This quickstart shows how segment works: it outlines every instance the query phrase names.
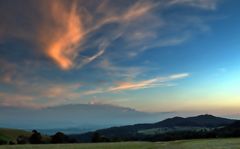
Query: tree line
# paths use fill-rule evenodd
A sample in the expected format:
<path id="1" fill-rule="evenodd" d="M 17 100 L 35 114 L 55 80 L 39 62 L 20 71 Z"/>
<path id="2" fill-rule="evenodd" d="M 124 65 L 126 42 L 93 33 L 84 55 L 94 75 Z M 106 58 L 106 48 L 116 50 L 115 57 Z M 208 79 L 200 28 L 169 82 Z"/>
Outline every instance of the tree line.
<path id="1" fill-rule="evenodd" d="M 36 130 L 32 130 L 32 134 L 30 136 L 22 135 L 18 136 L 15 141 L 11 140 L 12 141 L 8 141 L 5 139 L 1 139 L 0 137 L 0 145 L 9 144 L 9 145 L 20 144 L 48 144 L 52 143 L 52 144 L 69 143 L 75 143 L 78 141 L 74 140 L 76 139 L 70 138 L 68 136 L 61 132 L 57 132 L 57 133 L 51 136 L 42 135 L 41 133 Z"/>
<path id="2" fill-rule="evenodd" d="M 119 137 L 121 135 L 110 136 L 102 134 L 101 133 L 97 131 L 90 133 L 89 134 L 89 141 L 85 141 L 78 138 L 66 135 L 65 134 L 61 132 L 57 132 L 57 133 L 51 136 L 46 136 L 35 130 L 33 130 L 31 135 L 27 137 L 28 136 L 19 136 L 16 138 L 16 142 L 12 141 L 9 141 L 9 142 L 5 140 L 0 138 L 0 145 L 3 144 L 48 144 L 53 143 L 51 144 L 69 143 L 73 143 L 90 142 L 94 143 L 99 142 L 111 142 L 132 141 L 171 141 L 176 140 L 191 139 L 212 138 L 225 138 L 240 137 L 240 121 L 236 121 L 236 122 L 230 125 L 220 128 L 216 128 L 212 130 L 188 131 L 177 131 L 169 132 L 161 134 L 149 135 L 134 134 L 134 135 L 123 136 Z"/>

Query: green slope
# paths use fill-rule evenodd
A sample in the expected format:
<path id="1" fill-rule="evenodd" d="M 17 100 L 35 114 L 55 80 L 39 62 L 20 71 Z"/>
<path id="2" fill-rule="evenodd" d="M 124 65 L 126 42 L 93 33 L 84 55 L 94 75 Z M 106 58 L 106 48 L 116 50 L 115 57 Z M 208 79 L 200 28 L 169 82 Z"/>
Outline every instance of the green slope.
<path id="1" fill-rule="evenodd" d="M 24 136 L 30 136 L 31 134 L 31 132 L 26 131 L 17 129 L 1 128 L 0 129 L 0 140 L 13 141 L 15 141 L 17 137 L 21 135 Z"/>

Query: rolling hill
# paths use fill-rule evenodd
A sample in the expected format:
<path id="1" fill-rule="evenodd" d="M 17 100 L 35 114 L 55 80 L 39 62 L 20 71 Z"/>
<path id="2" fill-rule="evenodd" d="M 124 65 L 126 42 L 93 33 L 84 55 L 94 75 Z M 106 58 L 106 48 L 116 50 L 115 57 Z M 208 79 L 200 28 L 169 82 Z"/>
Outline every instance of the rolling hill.
<path id="1" fill-rule="evenodd" d="M 20 136 L 24 136 L 29 137 L 31 134 L 31 132 L 26 131 L 18 129 L 2 128 L 0 128 L 0 140 L 10 142 L 8 141 L 12 141 L 15 142 L 17 137 Z"/>
<path id="2" fill-rule="evenodd" d="M 99 133 L 99 134 L 108 138 L 120 138 L 125 140 L 134 139 L 132 140 L 137 140 L 147 136 L 148 137 L 152 135 L 156 135 L 174 132 L 185 131 L 209 131 L 211 130 L 229 125 L 235 122 L 236 120 L 229 119 L 218 117 L 217 117 L 210 115 L 200 115 L 198 116 L 185 118 L 179 117 L 175 117 L 171 118 L 155 123 L 130 125 L 118 127 L 113 127 L 105 129 L 98 130 L 94 132 L 91 132 L 79 135 L 73 135 L 74 138 L 77 138 L 81 140 L 89 141 L 91 136 L 95 133 Z"/>

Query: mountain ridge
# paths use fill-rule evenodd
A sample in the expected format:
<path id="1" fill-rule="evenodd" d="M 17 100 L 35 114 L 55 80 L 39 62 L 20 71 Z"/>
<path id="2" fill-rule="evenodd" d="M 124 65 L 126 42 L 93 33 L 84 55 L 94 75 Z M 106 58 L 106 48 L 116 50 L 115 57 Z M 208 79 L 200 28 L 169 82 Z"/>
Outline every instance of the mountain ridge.
<path id="1" fill-rule="evenodd" d="M 159 133 L 159 134 L 163 133 L 181 131 L 198 131 L 202 130 L 206 131 L 225 126 L 229 125 L 233 123 L 238 120 L 217 117 L 212 115 L 206 114 L 202 115 L 200 115 L 191 117 L 187 117 L 185 118 L 177 116 L 178 117 L 168 118 L 167 119 L 154 123 L 150 123 L 129 125 L 116 127 L 112 127 L 98 130 L 94 132 L 90 132 L 83 134 L 78 135 L 74 135 L 75 138 L 82 139 L 88 142 L 90 138 L 94 133 L 98 133 L 108 138 L 118 138 L 116 137 L 123 138 L 140 138 L 145 135 L 144 132 L 155 131 L 155 133 Z"/>

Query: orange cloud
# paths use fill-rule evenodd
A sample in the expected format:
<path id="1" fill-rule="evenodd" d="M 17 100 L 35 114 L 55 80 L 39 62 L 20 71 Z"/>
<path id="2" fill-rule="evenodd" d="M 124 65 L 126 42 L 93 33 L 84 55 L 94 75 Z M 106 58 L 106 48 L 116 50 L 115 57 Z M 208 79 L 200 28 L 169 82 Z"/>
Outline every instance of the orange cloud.
<path id="1" fill-rule="evenodd" d="M 83 23 L 84 25 L 84 20 L 87 20 L 89 16 L 85 16 L 77 12 L 77 7 L 76 3 L 73 3 L 70 9 L 66 7 L 62 1 L 55 1 L 50 3 L 50 10 L 51 11 L 47 10 L 49 14 L 44 14 L 50 16 L 49 20 L 50 20 L 51 24 L 49 26 L 49 22 L 40 27 L 45 31 L 41 33 L 41 40 L 45 42 L 45 51 L 48 56 L 55 61 L 55 63 L 59 65 L 63 70 L 67 70 L 74 67 L 74 61 L 79 51 L 77 48 L 83 42 L 84 36 L 92 32 L 100 27 L 105 24 L 115 22 L 123 23 L 132 21 L 148 13 L 153 7 L 153 3 L 142 2 L 138 2 L 132 6 L 126 11 L 119 15 L 113 14 L 115 15 L 106 15 L 101 21 L 97 23 L 92 27 L 84 28 Z M 83 65 L 90 62 L 98 57 L 104 53 L 104 49 L 102 49 L 93 56 L 88 58 L 87 60 L 83 60 Z"/>
<path id="2" fill-rule="evenodd" d="M 44 25 L 39 28 L 44 30 L 39 32 L 41 33 L 40 37 L 42 41 L 43 41 L 45 46 L 44 49 L 47 55 L 56 62 L 59 66 L 61 68 L 65 70 L 70 69 L 74 64 L 74 58 L 75 58 L 78 51 L 77 49 L 82 40 L 85 33 L 84 28 L 81 21 L 82 17 L 78 14 L 77 10 L 77 6 L 76 3 L 73 3 L 70 9 L 65 6 L 61 1 L 55 1 L 50 4 L 50 10 L 47 12 L 50 14 L 44 14 L 50 16 L 49 20 L 47 20 L 46 24 L 42 24 Z"/>
<path id="3" fill-rule="evenodd" d="M 119 86 L 114 87 L 112 87 L 108 90 L 113 91 L 127 90 L 132 89 L 130 90 L 145 88 L 150 86 L 148 85 L 150 85 L 155 82 L 156 82 L 156 79 L 154 79 L 150 80 L 142 81 L 134 83 L 130 82 L 122 82 L 117 85 Z"/>

